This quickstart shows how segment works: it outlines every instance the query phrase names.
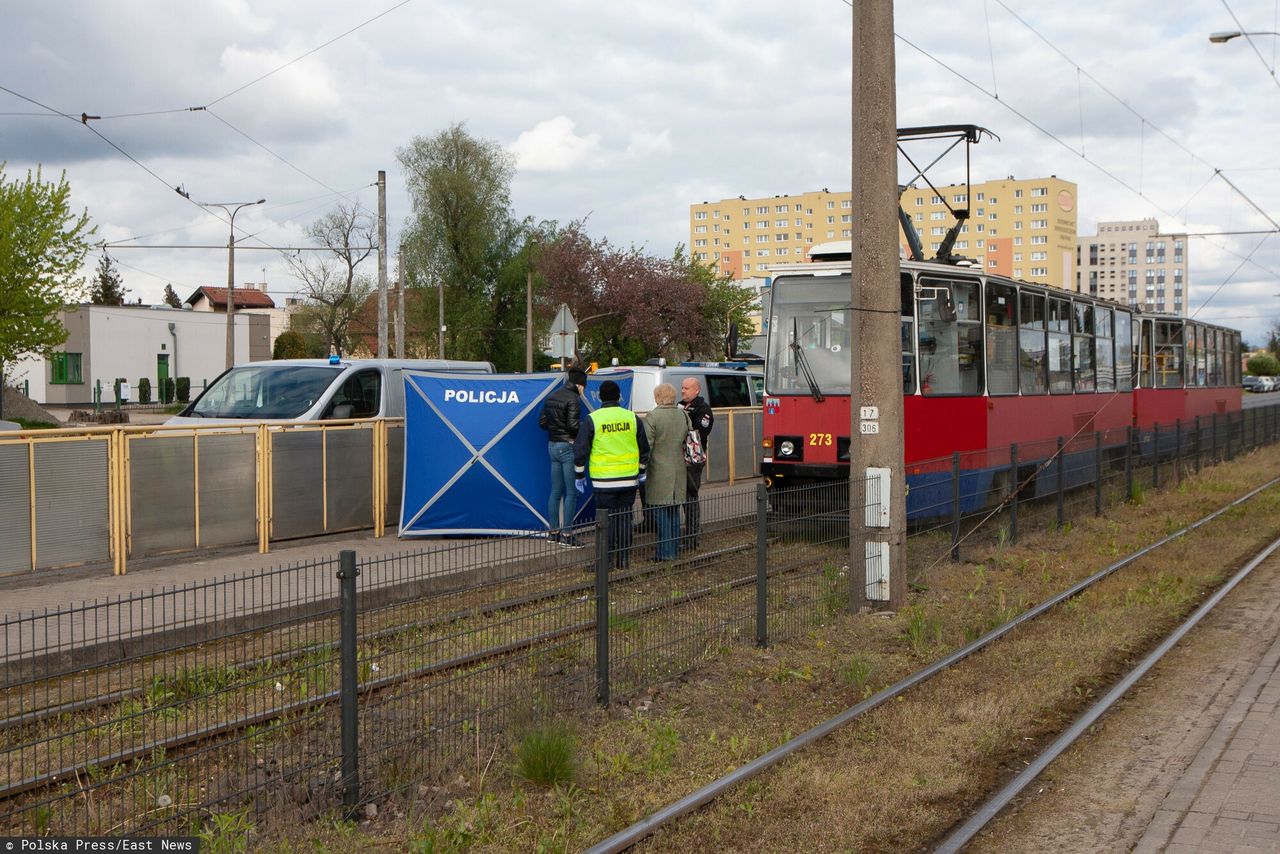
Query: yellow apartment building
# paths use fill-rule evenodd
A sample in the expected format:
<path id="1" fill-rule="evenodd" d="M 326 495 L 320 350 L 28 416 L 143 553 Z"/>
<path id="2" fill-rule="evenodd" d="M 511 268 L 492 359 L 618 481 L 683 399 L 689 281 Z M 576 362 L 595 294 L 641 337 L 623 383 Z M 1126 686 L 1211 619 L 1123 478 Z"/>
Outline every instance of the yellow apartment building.
<path id="1" fill-rule="evenodd" d="M 934 190 L 909 188 L 902 194 L 902 206 L 914 223 L 927 258 L 932 257 L 955 219 L 950 211 L 968 208 L 970 215 L 953 248 L 953 254 L 971 258 L 985 270 L 1023 280 L 1069 289 L 1076 288 L 1077 220 L 1077 185 L 1055 177 L 1021 179 L 1009 178 L 966 185 L 948 185 Z M 853 208 L 850 191 L 835 192 L 825 189 L 800 194 L 748 199 L 744 196 L 690 205 L 690 253 L 736 279 L 767 276 L 772 265 L 805 261 L 809 246 L 852 237 Z M 905 249 L 907 239 L 900 233 L 900 240 Z"/>

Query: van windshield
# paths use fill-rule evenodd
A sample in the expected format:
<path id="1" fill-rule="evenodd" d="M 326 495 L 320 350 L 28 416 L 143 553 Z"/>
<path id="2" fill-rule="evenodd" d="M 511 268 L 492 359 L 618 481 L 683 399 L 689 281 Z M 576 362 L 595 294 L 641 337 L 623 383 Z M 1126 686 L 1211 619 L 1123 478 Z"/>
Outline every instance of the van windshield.
<path id="1" fill-rule="evenodd" d="M 324 394 L 344 368 L 340 367 L 265 364 L 237 367 L 224 374 L 200 397 L 187 414 L 196 417 L 216 418 L 281 419 L 295 418 L 307 412 Z"/>

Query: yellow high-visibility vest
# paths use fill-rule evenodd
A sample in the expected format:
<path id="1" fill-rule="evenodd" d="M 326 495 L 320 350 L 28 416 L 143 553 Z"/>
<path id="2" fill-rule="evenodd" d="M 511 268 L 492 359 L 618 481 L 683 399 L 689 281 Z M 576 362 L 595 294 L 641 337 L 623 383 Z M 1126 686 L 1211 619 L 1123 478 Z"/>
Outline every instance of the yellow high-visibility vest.
<path id="1" fill-rule="evenodd" d="M 592 481 L 634 481 L 639 472 L 639 454 L 637 434 L 639 427 L 635 413 L 619 406 L 604 406 L 591 413 L 589 417 L 593 423 L 594 433 L 588 465 Z"/>

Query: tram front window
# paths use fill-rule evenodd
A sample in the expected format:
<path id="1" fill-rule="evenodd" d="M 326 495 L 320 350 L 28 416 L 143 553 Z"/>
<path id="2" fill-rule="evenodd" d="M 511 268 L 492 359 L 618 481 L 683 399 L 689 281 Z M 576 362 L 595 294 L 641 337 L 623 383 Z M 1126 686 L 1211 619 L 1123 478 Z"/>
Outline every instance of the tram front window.
<path id="1" fill-rule="evenodd" d="M 773 285 L 768 350 L 766 361 L 766 389 L 772 395 L 809 394 L 813 391 L 806 376 L 806 366 L 821 394 L 849 394 L 851 346 L 852 342 L 851 279 L 849 275 L 827 276 L 780 277 Z"/>

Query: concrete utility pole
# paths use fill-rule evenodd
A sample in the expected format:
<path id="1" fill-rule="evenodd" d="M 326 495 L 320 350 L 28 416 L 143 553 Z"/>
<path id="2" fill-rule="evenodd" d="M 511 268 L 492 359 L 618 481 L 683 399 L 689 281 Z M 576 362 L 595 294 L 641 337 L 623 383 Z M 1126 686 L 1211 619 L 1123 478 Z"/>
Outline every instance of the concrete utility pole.
<path id="1" fill-rule="evenodd" d="M 395 324 L 395 356 L 399 359 L 404 358 L 405 307 L 404 291 L 405 285 L 405 280 L 403 262 L 403 247 L 398 251 L 397 278 L 397 308 Z"/>
<path id="2" fill-rule="evenodd" d="M 905 603 L 905 509 L 903 449 L 903 397 L 900 334 L 901 300 L 899 274 L 895 69 L 892 0 L 860 0 L 853 5 L 852 68 L 852 195 L 856 211 L 852 249 L 852 306 L 858 345 L 851 363 L 851 477 L 850 564 L 856 607 L 865 606 L 869 594 L 882 601 L 886 586 L 889 606 L 896 609 Z"/>
<path id="3" fill-rule="evenodd" d="M 235 289 L 234 266 L 234 220 L 235 216 L 242 208 L 265 203 L 267 199 L 263 198 L 256 201 L 240 203 L 195 203 L 203 207 L 218 207 L 228 214 L 230 233 L 228 244 L 227 297 L 226 350 L 226 368 L 230 369 L 234 364 L 234 297 Z"/>
<path id="4" fill-rule="evenodd" d="M 378 285 L 379 299 L 377 359 L 385 359 L 388 355 L 388 342 L 387 338 L 388 326 L 387 271 L 388 262 L 386 244 L 386 181 L 384 169 L 377 172 L 378 202 Z"/>
<path id="5" fill-rule="evenodd" d="M 526 373 L 532 373 L 533 369 L 532 289 L 533 285 L 533 253 L 537 245 L 536 239 L 531 242 L 529 254 L 529 266 L 527 272 L 526 310 Z"/>
<path id="6" fill-rule="evenodd" d="M 437 279 L 438 303 L 438 331 L 439 339 L 438 346 L 440 359 L 445 359 L 445 332 L 446 330 L 444 308 L 444 287 L 442 279 Z"/>

